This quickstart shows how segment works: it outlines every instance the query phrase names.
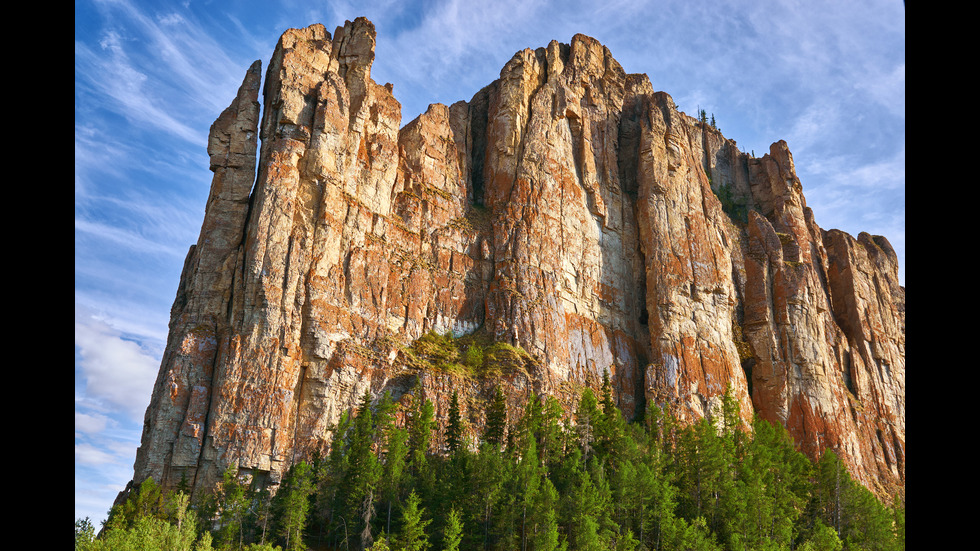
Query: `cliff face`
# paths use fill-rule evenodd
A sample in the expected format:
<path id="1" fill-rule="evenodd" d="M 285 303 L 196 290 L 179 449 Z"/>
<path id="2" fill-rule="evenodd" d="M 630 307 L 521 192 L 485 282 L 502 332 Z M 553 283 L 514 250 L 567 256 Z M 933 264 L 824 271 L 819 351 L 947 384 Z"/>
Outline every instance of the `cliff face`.
<path id="1" fill-rule="evenodd" d="M 208 150 L 215 175 L 200 239 L 188 254 L 172 313 L 169 340 L 147 415 L 133 479 L 175 484 L 184 476 L 196 488 L 210 487 L 230 462 L 273 485 L 292 463 L 328 446 L 330 426 L 367 391 L 405 399 L 417 381 L 442 416 L 455 389 L 474 403 L 500 383 L 516 404 L 532 391 L 556 396 L 569 408 L 585 385 L 597 387 L 608 370 L 620 408 L 631 417 L 653 403 L 668 406 L 684 420 L 710 415 L 730 386 L 747 421 L 754 413 L 787 426 L 801 448 L 813 457 L 830 447 L 841 454 L 859 480 L 883 493 L 905 485 L 905 290 L 898 284 L 896 255 L 884 237 L 821 230 L 806 205 L 787 144 L 778 141 L 762 159 L 745 155 L 713 128 L 678 111 L 669 95 L 654 91 L 646 75 L 626 74 L 604 46 L 586 36 L 515 54 L 496 80 L 466 102 L 435 106 L 405 126 L 391 88 L 371 80 L 375 33 L 372 23 L 360 18 L 329 33 L 320 25 L 284 32 L 268 67 L 259 122 L 259 62 L 250 67 L 238 96 L 212 127 Z M 480 333 L 525 349 L 532 357 L 494 379 L 419 370 L 403 347 L 429 332 Z M 481 412 L 473 407 L 469 415 L 479 425 Z"/>

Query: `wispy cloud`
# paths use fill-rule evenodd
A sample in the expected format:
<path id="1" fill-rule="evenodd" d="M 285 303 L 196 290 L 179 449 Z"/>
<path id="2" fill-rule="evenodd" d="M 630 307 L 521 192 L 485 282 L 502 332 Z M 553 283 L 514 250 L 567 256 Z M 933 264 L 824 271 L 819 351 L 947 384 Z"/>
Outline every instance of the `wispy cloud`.
<path id="1" fill-rule="evenodd" d="M 103 108 L 118 112 L 134 124 L 166 132 L 187 141 L 197 143 L 201 142 L 201 136 L 197 131 L 185 123 L 177 119 L 164 109 L 165 103 L 157 100 L 148 86 L 148 76 L 142 71 L 133 65 L 122 47 L 120 36 L 112 31 L 105 35 L 101 44 L 103 52 L 96 52 L 84 44 L 75 43 L 75 65 L 76 75 L 91 91 L 93 96 L 111 99 L 111 103 L 102 104 Z"/>

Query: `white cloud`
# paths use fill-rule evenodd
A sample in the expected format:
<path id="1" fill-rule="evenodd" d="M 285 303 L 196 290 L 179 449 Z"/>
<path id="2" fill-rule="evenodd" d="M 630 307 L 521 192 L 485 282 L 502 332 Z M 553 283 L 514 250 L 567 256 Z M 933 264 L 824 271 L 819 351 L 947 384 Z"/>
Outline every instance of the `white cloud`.
<path id="1" fill-rule="evenodd" d="M 81 369 L 75 376 L 84 380 L 84 393 L 87 399 L 103 403 L 107 407 L 117 409 L 127 416 L 130 421 L 141 422 L 160 362 L 134 341 L 125 339 L 123 335 L 102 320 L 98 319 L 85 309 L 76 306 L 75 317 L 75 345 L 77 357 L 76 368 Z"/>
<path id="2" fill-rule="evenodd" d="M 120 461 L 119 457 L 115 455 L 107 453 L 104 449 L 95 447 L 89 444 L 75 444 L 75 460 L 76 464 L 89 465 L 103 465 L 107 463 L 116 463 Z"/>
<path id="3" fill-rule="evenodd" d="M 108 417 L 104 415 L 95 413 L 87 413 L 75 411 L 75 431 L 86 434 L 99 433 L 105 430 L 110 421 Z"/>

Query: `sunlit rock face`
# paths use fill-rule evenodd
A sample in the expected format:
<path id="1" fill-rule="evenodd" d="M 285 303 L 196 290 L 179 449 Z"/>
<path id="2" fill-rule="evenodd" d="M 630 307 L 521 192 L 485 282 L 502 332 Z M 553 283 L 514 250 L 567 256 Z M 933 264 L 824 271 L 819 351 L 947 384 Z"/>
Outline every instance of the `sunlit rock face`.
<path id="1" fill-rule="evenodd" d="M 745 422 L 755 414 L 787 426 L 801 449 L 815 457 L 827 447 L 838 451 L 863 483 L 883 493 L 905 484 L 904 289 L 898 284 L 896 256 L 885 238 L 821 230 L 806 206 L 788 147 L 778 141 L 762 159 L 746 155 L 708 124 L 679 112 L 668 94 L 655 91 L 646 75 L 627 74 L 603 45 L 584 35 L 516 53 L 494 81 L 467 102 L 435 106 L 405 126 L 391 87 L 371 80 L 376 31 L 369 21 L 359 18 L 330 33 L 321 25 L 285 31 L 268 65 L 259 120 L 260 63 L 249 69 L 238 96 L 212 127 L 208 150 L 215 175 L 199 241 L 188 254 L 172 313 L 168 345 L 147 414 L 133 480 L 152 477 L 170 486 L 185 478 L 195 489 L 209 488 L 231 462 L 274 487 L 290 464 L 327 448 L 332 425 L 368 391 L 376 398 L 386 391 L 404 403 L 422 391 L 443 420 L 453 390 L 463 395 L 472 428 L 483 423 L 479 404 L 499 385 L 515 408 L 532 393 L 555 396 L 570 411 L 584 386 L 597 388 L 608 371 L 619 408 L 633 419 L 655 404 L 688 421 L 713 414 L 727 389 L 738 399 Z M 529 354 L 492 378 L 420 369 L 403 347 L 431 331 L 458 336 L 474 334 L 523 348 Z"/>

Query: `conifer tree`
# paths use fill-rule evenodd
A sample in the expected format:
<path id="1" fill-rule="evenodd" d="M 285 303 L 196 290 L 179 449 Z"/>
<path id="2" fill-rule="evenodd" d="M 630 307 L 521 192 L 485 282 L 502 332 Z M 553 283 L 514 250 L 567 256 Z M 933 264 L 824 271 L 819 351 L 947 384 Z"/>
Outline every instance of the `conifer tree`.
<path id="1" fill-rule="evenodd" d="M 450 455 L 455 455 L 459 450 L 462 445 L 463 437 L 463 431 L 462 420 L 459 403 L 458 393 L 454 391 L 451 398 L 445 437 Z"/>
<path id="2" fill-rule="evenodd" d="M 241 547 L 244 537 L 244 525 L 249 503 L 245 488 L 238 479 L 238 473 L 237 464 L 231 463 L 223 473 L 218 502 L 220 511 L 219 516 L 221 526 L 219 539 L 225 546 L 237 541 L 237 547 Z"/>
<path id="3" fill-rule="evenodd" d="M 561 425 L 564 413 L 555 396 L 549 396 L 544 403 L 538 441 L 539 456 L 546 471 L 550 471 L 551 467 L 559 462 L 564 452 L 564 444 L 565 436 Z"/>
<path id="4" fill-rule="evenodd" d="M 412 490 L 406 501 L 402 516 L 401 530 L 395 541 L 395 549 L 402 551 L 423 551 L 430 548 L 429 540 L 425 530 L 432 520 L 424 519 L 424 511 L 420 506 L 421 501 L 418 495 Z"/>
<path id="5" fill-rule="evenodd" d="M 530 542 L 530 550 L 535 551 L 556 551 L 559 547 L 559 529 L 557 511 L 559 497 L 554 485 L 549 478 L 544 477 L 537 491 L 533 496 L 530 519 L 527 525 L 527 531 L 526 540 Z"/>
<path id="6" fill-rule="evenodd" d="M 407 445 L 408 439 L 408 431 L 398 427 L 392 427 L 387 438 L 387 449 L 385 455 L 380 486 L 381 495 L 385 502 L 386 512 L 385 531 L 391 534 L 391 525 L 392 507 L 398 499 L 406 476 L 406 470 L 409 450 Z"/>
<path id="7" fill-rule="evenodd" d="M 434 425 L 434 409 L 432 403 L 428 399 L 424 398 L 421 387 L 416 386 L 413 403 L 408 422 L 409 448 L 409 462 L 413 475 L 418 476 L 427 468 L 427 456 L 429 451 Z"/>
<path id="8" fill-rule="evenodd" d="M 498 447 L 504 443 L 506 434 L 507 422 L 506 402 L 505 397 L 501 389 L 495 388 L 494 396 L 487 410 L 484 432 L 484 441 L 490 444 Z"/>
<path id="9" fill-rule="evenodd" d="M 307 549 L 303 540 L 303 533 L 306 525 L 309 508 L 309 497 L 313 490 L 312 475 L 309 465 L 305 461 L 293 465 L 288 471 L 274 500 L 273 505 L 277 514 L 277 532 L 284 543 L 285 549 L 301 551 Z"/>
<path id="10" fill-rule="evenodd" d="M 447 519 L 443 537 L 443 551 L 459 551 L 463 536 L 463 526 L 461 518 L 456 509 L 451 508 Z"/>
<path id="11" fill-rule="evenodd" d="M 317 475 L 317 491 L 315 501 L 317 515 L 329 533 L 338 536 L 343 530 L 343 523 L 347 521 L 339 519 L 345 513 L 345 496 L 341 491 L 342 486 L 348 478 L 349 462 L 349 456 L 347 448 L 348 436 L 351 431 L 351 419 L 348 411 L 341 413 L 340 418 L 333 430 L 329 453 L 326 461 L 321 464 L 320 471 Z"/>
<path id="12" fill-rule="evenodd" d="M 348 514 L 346 524 L 352 527 L 358 525 L 362 548 L 369 547 L 373 542 L 370 525 L 374 514 L 375 492 L 383 471 L 373 448 L 375 437 L 370 391 L 365 391 L 355 420 L 348 451 L 349 465 L 346 476 L 341 485 L 341 491 L 345 497 L 345 510 Z"/>
<path id="13" fill-rule="evenodd" d="M 608 461 L 614 464 L 621 460 L 623 455 L 625 442 L 624 433 L 626 425 L 621 413 L 615 404 L 612 394 L 612 389 L 608 369 L 603 374 L 603 381 L 601 389 L 601 414 L 595 422 L 596 444 L 596 452 L 599 459 L 603 461 Z"/>
<path id="14" fill-rule="evenodd" d="M 601 425 L 603 421 L 602 413 L 594 394 L 590 388 L 586 387 L 583 391 L 575 414 L 576 430 L 578 438 L 578 442 L 584 461 L 588 462 L 594 456 L 594 443 L 597 437 L 597 426 Z"/>

